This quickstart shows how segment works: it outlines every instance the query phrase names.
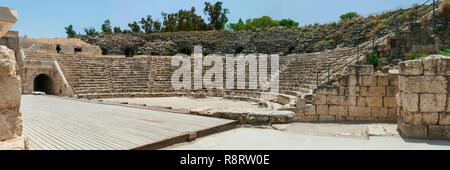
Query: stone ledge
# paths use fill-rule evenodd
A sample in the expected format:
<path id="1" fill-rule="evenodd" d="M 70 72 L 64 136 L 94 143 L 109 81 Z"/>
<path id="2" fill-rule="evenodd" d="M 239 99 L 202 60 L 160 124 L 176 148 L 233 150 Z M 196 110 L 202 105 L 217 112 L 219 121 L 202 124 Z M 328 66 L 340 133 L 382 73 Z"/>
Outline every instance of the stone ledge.
<path id="1" fill-rule="evenodd" d="M 21 137 L 5 141 L 0 141 L 0 150 L 28 150 L 29 148 L 29 142 L 27 138 L 23 136 Z"/>

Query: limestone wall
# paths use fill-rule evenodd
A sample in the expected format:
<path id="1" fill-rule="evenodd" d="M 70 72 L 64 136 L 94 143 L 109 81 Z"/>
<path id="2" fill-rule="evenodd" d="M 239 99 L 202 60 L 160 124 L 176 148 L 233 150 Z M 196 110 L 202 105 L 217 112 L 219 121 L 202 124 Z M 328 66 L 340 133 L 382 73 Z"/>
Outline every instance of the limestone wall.
<path id="1" fill-rule="evenodd" d="M 448 81 L 450 77 L 450 57 L 438 56 L 431 56 L 422 60 L 413 60 L 399 63 L 400 72 L 399 81 L 399 88 L 400 92 L 397 96 L 397 102 L 399 106 L 400 119 L 398 121 L 399 129 L 405 137 L 419 138 L 450 139 L 450 104 L 448 87 L 450 85 Z"/>
<path id="2" fill-rule="evenodd" d="M 0 150 L 5 149 L 26 149 L 27 146 L 26 141 L 22 136 L 22 122 L 20 108 L 21 90 L 20 81 L 20 77 L 16 74 L 17 66 L 14 53 L 13 51 L 4 46 L 0 46 L 0 90 L 0 111 Z"/>
<path id="3" fill-rule="evenodd" d="M 394 122 L 397 118 L 397 106 L 395 101 L 395 97 L 397 90 L 397 82 L 398 76 L 395 74 L 375 74 L 373 71 L 373 66 L 364 65 L 350 66 L 347 74 L 341 75 L 332 81 L 330 85 L 319 86 L 314 92 L 312 99 L 312 103 L 308 104 L 306 100 L 298 100 L 298 109 L 296 117 L 296 121 L 311 122 L 317 121 L 322 122 L 341 122 L 352 121 L 361 122 L 365 121 L 372 122 Z"/>

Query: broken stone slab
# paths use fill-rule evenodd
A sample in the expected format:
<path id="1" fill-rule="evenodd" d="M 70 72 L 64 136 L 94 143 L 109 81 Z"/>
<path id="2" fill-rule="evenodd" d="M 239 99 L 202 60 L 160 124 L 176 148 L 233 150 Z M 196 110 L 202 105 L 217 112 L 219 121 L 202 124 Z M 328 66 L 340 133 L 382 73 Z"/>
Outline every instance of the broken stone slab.
<path id="1" fill-rule="evenodd" d="M 5 7 L 0 7 L 0 37 L 1 37 L 6 33 L 7 33 L 10 28 L 17 22 L 18 18 L 17 12 L 16 10 Z"/>
<path id="2" fill-rule="evenodd" d="M 368 136 L 386 136 L 386 132 L 384 128 L 381 126 L 372 125 L 367 127 L 367 132 Z"/>
<path id="3" fill-rule="evenodd" d="M 0 76 L 0 83 L 1 87 L 0 94 L 0 109 L 3 108 L 11 108 L 18 107 L 20 106 L 21 92 L 20 81 L 20 77 L 16 76 L 17 77 L 12 77 Z"/>
<path id="4" fill-rule="evenodd" d="M 10 49 L 5 46 L 0 46 L 0 76 L 16 76 L 17 65 L 14 51 Z"/>
<path id="5" fill-rule="evenodd" d="M 29 142 L 27 138 L 22 136 L 14 139 L 4 141 L 0 141 L 0 150 L 28 150 L 29 148 Z"/>
<path id="6" fill-rule="evenodd" d="M 21 114 L 19 111 L 19 107 L 15 108 L 0 109 L 0 141 L 3 141 L 12 139 L 17 138 L 22 136 L 22 123 Z"/>

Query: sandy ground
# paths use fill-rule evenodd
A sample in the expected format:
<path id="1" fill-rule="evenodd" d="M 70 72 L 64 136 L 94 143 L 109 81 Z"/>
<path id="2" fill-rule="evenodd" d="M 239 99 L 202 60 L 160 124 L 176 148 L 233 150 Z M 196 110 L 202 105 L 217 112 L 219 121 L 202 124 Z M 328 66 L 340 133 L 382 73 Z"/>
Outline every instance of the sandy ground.
<path id="1" fill-rule="evenodd" d="M 250 127 L 243 127 L 198 139 L 192 142 L 188 142 L 172 146 L 164 149 L 171 150 L 450 150 L 450 141 L 413 139 L 406 139 L 399 136 L 395 130 L 397 125 L 391 124 L 319 124 L 296 123 L 285 125 L 277 125 L 279 130 Z M 383 136 L 370 136 L 366 133 L 368 128 L 374 126 L 383 127 L 387 133 Z"/>
<path id="2" fill-rule="evenodd" d="M 158 98 L 122 98 L 100 99 L 106 102 L 127 102 L 130 104 L 145 104 L 148 106 L 171 107 L 174 109 L 180 109 L 191 110 L 196 108 L 207 107 L 214 107 L 220 109 L 226 109 L 230 108 L 248 110 L 246 109 L 257 110 L 266 110 L 268 109 L 258 107 L 258 104 L 256 103 L 241 101 L 236 101 L 223 99 L 219 97 L 198 98 L 182 97 L 162 97 Z"/>

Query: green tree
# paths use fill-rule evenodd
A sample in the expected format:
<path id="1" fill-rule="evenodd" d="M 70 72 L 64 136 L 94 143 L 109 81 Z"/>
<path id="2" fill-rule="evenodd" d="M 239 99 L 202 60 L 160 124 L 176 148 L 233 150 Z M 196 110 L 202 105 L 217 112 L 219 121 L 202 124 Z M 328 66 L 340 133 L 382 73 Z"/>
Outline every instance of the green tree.
<path id="1" fill-rule="evenodd" d="M 229 28 L 234 31 L 236 31 L 245 30 L 246 28 L 246 26 L 242 19 L 239 19 L 238 23 L 232 24 L 234 23 L 230 23 L 229 26 Z"/>
<path id="2" fill-rule="evenodd" d="M 114 29 L 113 29 L 115 34 L 122 34 L 123 32 L 120 27 L 114 27 Z"/>
<path id="3" fill-rule="evenodd" d="M 136 21 L 127 25 L 130 27 L 131 31 L 131 32 L 136 33 L 140 33 L 141 31 L 141 29 L 138 23 Z"/>
<path id="4" fill-rule="evenodd" d="M 69 27 L 65 27 L 66 32 L 67 36 L 67 38 L 72 38 L 76 37 L 77 34 L 76 33 L 73 29 L 73 26 L 71 25 L 67 26 Z"/>
<path id="5" fill-rule="evenodd" d="M 106 34 L 112 34 L 113 32 L 111 25 L 111 23 L 109 19 L 107 20 L 105 20 L 101 27 L 103 33 Z"/>
<path id="6" fill-rule="evenodd" d="M 278 21 L 277 20 L 273 20 L 271 17 L 267 16 L 262 16 L 264 17 L 258 18 L 250 19 L 246 21 L 246 29 L 249 30 L 253 30 L 260 29 L 264 30 L 268 28 L 275 27 L 279 26 L 280 25 Z"/>
<path id="7" fill-rule="evenodd" d="M 85 28 L 84 30 L 86 34 L 86 35 L 93 36 L 94 36 L 99 34 L 94 27 L 88 27 L 90 28 Z"/>
<path id="8" fill-rule="evenodd" d="M 348 12 L 348 13 L 341 15 L 340 18 L 342 21 L 349 20 L 359 17 L 361 16 L 357 13 L 355 12 Z"/>
<path id="9" fill-rule="evenodd" d="M 154 29 L 153 28 L 153 24 L 154 22 L 151 16 L 149 15 L 148 14 L 147 18 L 142 18 L 140 22 L 142 30 L 146 33 L 149 34 L 147 33 L 152 33 Z"/>
<path id="10" fill-rule="evenodd" d="M 283 19 L 279 21 L 279 25 L 287 28 L 297 28 L 299 25 L 299 23 L 294 21 L 291 19 Z"/>
<path id="11" fill-rule="evenodd" d="M 209 2 L 205 2 L 204 14 L 205 13 L 208 17 L 209 22 L 210 20 L 209 26 L 215 29 L 216 30 L 220 30 L 224 29 L 225 25 L 228 21 L 227 14 L 229 14 L 229 10 L 225 8 L 221 8 L 223 3 L 219 1 L 214 4 L 212 4 Z"/>
<path id="12" fill-rule="evenodd" d="M 207 24 L 206 24 L 201 16 L 195 14 L 195 8 L 193 7 L 192 6 L 191 10 L 180 10 L 176 13 L 174 13 L 168 14 L 163 12 L 162 15 L 164 19 L 163 22 L 164 27 L 160 29 L 165 32 L 186 31 L 198 31 L 207 30 L 208 28 Z"/>

